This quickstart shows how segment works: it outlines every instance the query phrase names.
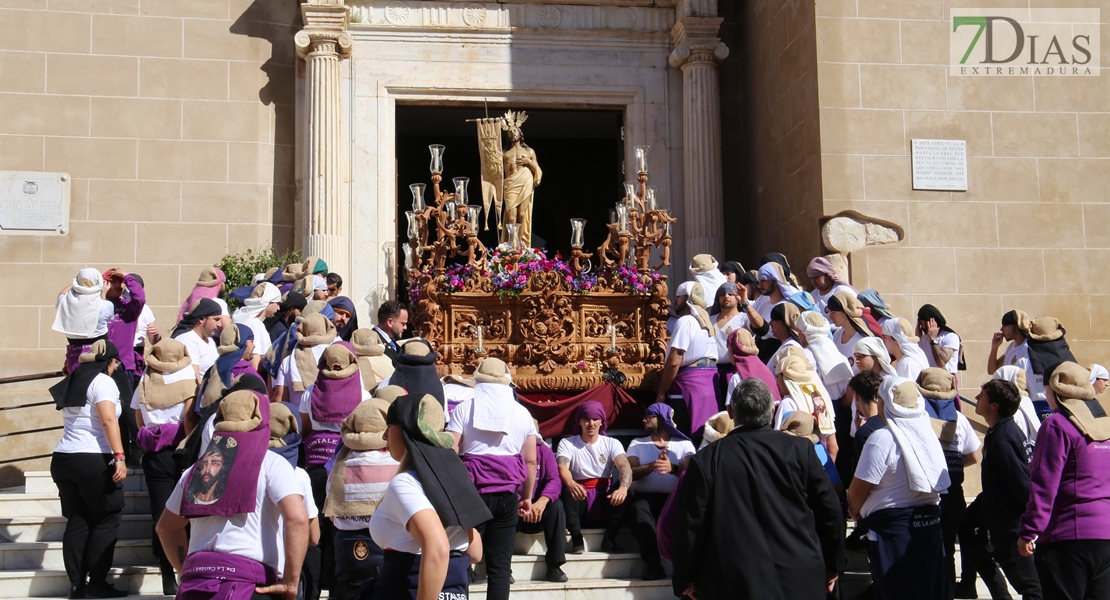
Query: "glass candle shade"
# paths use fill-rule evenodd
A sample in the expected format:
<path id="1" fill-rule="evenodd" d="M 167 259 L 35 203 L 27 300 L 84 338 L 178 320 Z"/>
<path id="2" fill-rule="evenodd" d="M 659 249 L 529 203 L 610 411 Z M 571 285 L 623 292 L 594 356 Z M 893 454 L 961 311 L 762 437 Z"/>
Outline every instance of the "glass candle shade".
<path id="1" fill-rule="evenodd" d="M 426 187 L 426 185 L 422 183 L 414 183 L 409 186 L 413 199 L 412 205 L 413 207 L 413 212 L 423 212 L 426 208 L 426 204 L 424 198 L 424 194 Z"/>
<path id="2" fill-rule="evenodd" d="M 624 204 L 618 204 L 615 208 L 617 216 L 617 222 L 619 225 L 619 233 L 628 233 L 628 223 L 629 207 Z"/>
<path id="3" fill-rule="evenodd" d="M 419 238 L 419 228 L 415 213 L 411 211 L 406 211 L 405 214 L 407 221 L 407 237 L 410 239 L 415 239 Z"/>
<path id="4" fill-rule="evenodd" d="M 637 190 L 639 186 L 638 182 L 624 182 L 625 192 L 625 196 L 623 202 L 626 204 L 632 204 L 637 197 Z"/>
<path id="5" fill-rule="evenodd" d="M 455 199 L 457 204 L 464 206 L 468 205 L 467 187 L 470 178 L 464 177 L 455 177 L 453 181 L 455 189 Z"/>
<path id="6" fill-rule="evenodd" d="M 647 188 L 646 193 L 644 200 L 645 211 L 653 211 L 657 209 L 656 194 L 656 188 L 652 186 Z"/>
<path id="7" fill-rule="evenodd" d="M 403 243 L 402 246 L 405 258 L 405 268 L 409 270 L 413 269 L 415 264 L 415 252 L 412 247 L 409 243 Z"/>
<path id="8" fill-rule="evenodd" d="M 468 210 L 467 217 L 469 224 L 475 236 L 479 230 L 480 223 L 481 207 L 475 206 L 468 206 L 467 209 Z"/>
<path id="9" fill-rule="evenodd" d="M 648 146 L 637 146 L 635 149 L 635 160 L 638 173 L 646 174 L 648 171 L 648 154 L 650 147 Z"/>
<path id="10" fill-rule="evenodd" d="M 577 249 L 581 249 L 584 244 L 584 227 L 586 223 L 586 219 L 574 218 L 569 220 L 572 228 L 571 241 L 571 246 Z"/>
<path id="11" fill-rule="evenodd" d="M 609 209 L 609 217 L 608 222 L 609 224 L 613 224 L 617 222 L 617 214 L 615 209 Z"/>
<path id="12" fill-rule="evenodd" d="M 444 209 L 448 225 L 457 218 L 456 203 L 454 202 L 446 202 Z"/>
<path id="13" fill-rule="evenodd" d="M 506 223 L 504 227 L 507 233 L 507 242 L 512 250 L 521 250 L 520 232 L 521 226 L 519 223 Z"/>
<path id="14" fill-rule="evenodd" d="M 431 155 L 430 172 L 435 174 L 443 172 L 443 157 L 445 150 L 445 146 L 437 144 L 433 144 L 428 147 Z"/>

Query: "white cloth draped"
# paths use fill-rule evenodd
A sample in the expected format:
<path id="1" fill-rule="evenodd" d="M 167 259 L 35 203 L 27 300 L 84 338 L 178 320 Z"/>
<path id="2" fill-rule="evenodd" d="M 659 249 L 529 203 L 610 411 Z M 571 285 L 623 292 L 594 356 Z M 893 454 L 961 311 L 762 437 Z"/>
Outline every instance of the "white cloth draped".
<path id="1" fill-rule="evenodd" d="M 243 306 L 236 310 L 232 318 L 233 322 L 239 324 L 247 324 L 253 319 L 260 316 L 265 310 L 270 303 L 281 302 L 281 292 L 277 287 L 268 282 L 264 282 L 259 285 L 264 287 L 262 294 L 256 297 L 252 293 L 252 297 L 248 298 L 243 302 Z"/>
<path id="2" fill-rule="evenodd" d="M 105 335 L 107 331 L 106 322 L 102 327 L 98 326 L 102 300 L 101 295 L 104 285 L 103 277 L 96 269 L 86 268 L 79 271 L 73 280 L 71 289 L 59 298 L 56 317 L 51 328 L 71 338 L 89 339 Z M 81 285 L 81 280 L 91 284 L 87 286 Z"/>
<path id="3" fill-rule="evenodd" d="M 901 452 L 906 468 L 909 485 L 912 490 L 923 493 L 938 493 L 947 489 L 951 482 L 944 453 L 924 408 L 924 400 L 917 391 L 916 382 L 900 377 L 889 377 L 880 386 L 880 395 L 884 403 L 885 417 L 889 428 Z M 910 409 L 895 402 L 895 395 L 912 394 L 917 398 L 916 406 Z"/>

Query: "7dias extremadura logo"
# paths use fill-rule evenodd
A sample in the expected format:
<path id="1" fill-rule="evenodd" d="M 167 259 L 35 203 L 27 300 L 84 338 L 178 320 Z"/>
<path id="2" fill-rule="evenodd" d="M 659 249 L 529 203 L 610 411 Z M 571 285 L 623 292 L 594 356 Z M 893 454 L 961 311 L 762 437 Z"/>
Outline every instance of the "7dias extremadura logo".
<path id="1" fill-rule="evenodd" d="M 950 37 L 950 76 L 1100 76 L 1100 9 L 951 9 L 952 27 Z"/>

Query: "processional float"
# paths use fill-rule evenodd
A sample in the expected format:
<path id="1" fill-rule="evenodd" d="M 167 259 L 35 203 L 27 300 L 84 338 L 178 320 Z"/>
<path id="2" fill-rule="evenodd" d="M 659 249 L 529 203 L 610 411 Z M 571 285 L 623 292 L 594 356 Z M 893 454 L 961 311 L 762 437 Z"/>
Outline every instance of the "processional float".
<path id="1" fill-rule="evenodd" d="M 508 241 L 491 250 L 478 239 L 482 206 L 471 204 L 467 194 L 468 177 L 453 178 L 454 192 L 442 191 L 444 145 L 430 145 L 431 198 L 425 200 L 426 184 L 411 184 L 412 210 L 406 212 L 408 244 L 402 244 L 412 309 L 410 323 L 416 333 L 432 344 L 446 373 L 467 375 L 487 356 L 500 358 L 510 366 L 515 386 L 524 391 L 577 391 L 592 388 L 608 378 L 630 389 L 651 386 L 665 358 L 668 337 L 666 329 L 669 308 L 667 278 L 657 271 L 670 265 L 671 226 L 676 220 L 657 204 L 655 189 L 648 185 L 647 146 L 636 147 L 637 180 L 625 184 L 625 195 L 610 211 L 607 237 L 594 253 L 583 252 L 585 219 L 571 219 L 571 255 L 568 260 L 534 249 L 520 239 L 519 224 L 505 223 Z M 659 251 L 659 264 L 651 265 L 654 252 Z"/>

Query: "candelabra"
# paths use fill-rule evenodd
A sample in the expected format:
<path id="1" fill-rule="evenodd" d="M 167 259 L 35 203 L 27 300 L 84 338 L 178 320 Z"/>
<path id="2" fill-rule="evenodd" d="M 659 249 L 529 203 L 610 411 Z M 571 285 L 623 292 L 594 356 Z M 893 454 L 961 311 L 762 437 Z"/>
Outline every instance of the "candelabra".
<path id="1" fill-rule="evenodd" d="M 639 146 L 634 149 L 638 173 L 637 180 L 625 183 L 625 196 L 610 212 L 609 235 L 597 250 L 599 262 L 604 266 L 624 265 L 633 266 L 640 272 L 651 271 L 649 264 L 653 248 L 663 248 L 662 259 L 656 270 L 670 265 L 671 224 L 677 221 L 666 210 L 658 207 L 655 188 L 647 185 L 649 181 L 647 159 L 649 146 Z"/>
<path id="2" fill-rule="evenodd" d="M 453 178 L 455 192 L 447 192 L 439 189 L 442 181 L 444 145 L 433 144 L 429 146 L 431 158 L 432 205 L 426 204 L 424 197 L 426 184 L 416 183 L 409 186 L 413 196 L 413 211 L 406 211 L 408 244 L 405 250 L 407 270 L 419 270 L 424 263 L 425 253 L 431 252 L 430 266 L 440 274 L 445 268 L 446 259 L 464 255 L 469 265 L 484 269 L 488 250 L 478 238 L 481 208 L 468 205 L 467 187 L 469 179 L 465 177 Z M 430 230 L 434 226 L 437 240 L 429 242 Z M 459 238 L 466 239 L 465 251 L 459 242 Z"/>

